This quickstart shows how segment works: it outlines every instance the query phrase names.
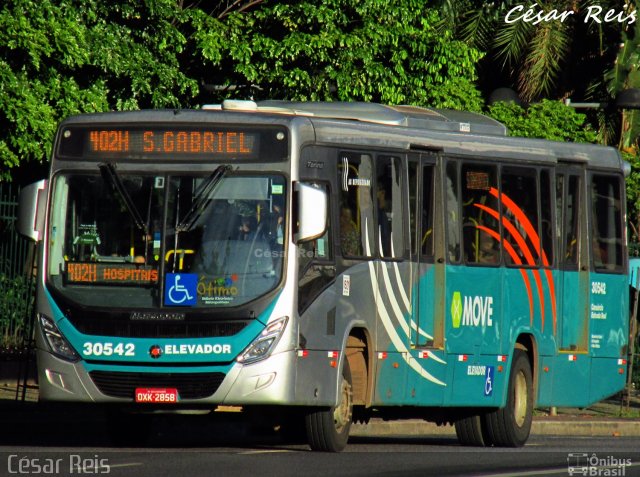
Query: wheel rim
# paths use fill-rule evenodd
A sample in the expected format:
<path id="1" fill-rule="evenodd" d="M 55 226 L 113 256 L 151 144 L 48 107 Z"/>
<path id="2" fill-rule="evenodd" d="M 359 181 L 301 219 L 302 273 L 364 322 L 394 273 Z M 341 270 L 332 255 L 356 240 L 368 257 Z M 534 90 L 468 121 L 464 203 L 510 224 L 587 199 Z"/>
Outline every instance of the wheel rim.
<path id="1" fill-rule="evenodd" d="M 346 379 L 342 379 L 340 404 L 335 408 L 333 416 L 334 420 L 334 424 L 337 432 L 340 433 L 344 430 L 344 428 L 350 424 L 352 417 L 352 395 L 351 386 Z"/>
<path id="2" fill-rule="evenodd" d="M 515 377 L 514 386 L 514 414 L 515 422 L 518 427 L 522 427 L 524 424 L 527 416 L 528 404 L 528 396 L 527 381 L 523 372 L 518 372 Z"/>

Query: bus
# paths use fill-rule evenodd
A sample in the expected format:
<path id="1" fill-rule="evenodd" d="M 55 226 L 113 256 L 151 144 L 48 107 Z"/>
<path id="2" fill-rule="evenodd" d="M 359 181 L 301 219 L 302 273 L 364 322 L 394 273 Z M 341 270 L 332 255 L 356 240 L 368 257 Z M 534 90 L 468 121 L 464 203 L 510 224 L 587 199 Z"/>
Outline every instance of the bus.
<path id="1" fill-rule="evenodd" d="M 352 422 L 411 418 L 453 425 L 462 445 L 519 447 L 527 443 L 534 407 L 585 407 L 624 389 L 629 337 L 628 269 L 624 179 L 630 169 L 614 148 L 507 136 L 504 125 L 476 113 L 363 103 L 227 100 L 198 110 L 155 110 L 76 115 L 61 122 L 54 141 L 49 178 L 23 189 L 19 229 L 40 244 L 37 286 L 36 340 L 40 400 L 91 403 L 136 413 L 191 409 L 212 410 L 233 409 L 303 434 L 312 450 L 338 452 L 346 446 Z M 132 419 L 117 420 L 119 433 L 129 435 Z"/>

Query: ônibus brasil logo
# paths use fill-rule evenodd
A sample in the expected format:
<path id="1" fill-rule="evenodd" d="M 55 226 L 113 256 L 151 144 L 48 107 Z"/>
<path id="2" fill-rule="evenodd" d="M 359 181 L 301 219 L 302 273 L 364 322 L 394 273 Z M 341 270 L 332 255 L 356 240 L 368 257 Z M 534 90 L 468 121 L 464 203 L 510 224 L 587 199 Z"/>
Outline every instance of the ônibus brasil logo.
<path id="1" fill-rule="evenodd" d="M 461 326 L 478 327 L 493 326 L 493 296 L 462 296 L 460 292 L 456 291 L 452 296 L 451 310 L 452 326 L 456 329 Z"/>

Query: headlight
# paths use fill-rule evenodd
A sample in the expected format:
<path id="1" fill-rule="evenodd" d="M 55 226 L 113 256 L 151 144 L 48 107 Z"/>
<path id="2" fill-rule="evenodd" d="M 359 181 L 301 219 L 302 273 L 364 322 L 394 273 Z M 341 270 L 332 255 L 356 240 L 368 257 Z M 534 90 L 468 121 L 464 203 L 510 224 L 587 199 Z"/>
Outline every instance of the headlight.
<path id="1" fill-rule="evenodd" d="M 267 358 L 275 347 L 286 327 L 288 317 L 282 317 L 268 324 L 266 328 L 261 333 L 240 355 L 237 359 L 238 362 L 244 364 L 250 364 Z"/>
<path id="2" fill-rule="evenodd" d="M 39 319 L 45 339 L 53 353 L 58 356 L 66 360 L 72 361 L 76 361 L 80 359 L 80 357 L 62 334 L 53 320 L 44 315 L 38 314 Z"/>

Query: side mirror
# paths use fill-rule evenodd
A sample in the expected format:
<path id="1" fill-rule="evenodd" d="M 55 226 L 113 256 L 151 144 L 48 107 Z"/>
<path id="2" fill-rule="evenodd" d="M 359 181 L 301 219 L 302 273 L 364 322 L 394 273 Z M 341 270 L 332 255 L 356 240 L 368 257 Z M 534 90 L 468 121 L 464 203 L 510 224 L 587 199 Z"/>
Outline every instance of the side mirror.
<path id="1" fill-rule="evenodd" d="M 297 182 L 294 186 L 295 195 L 297 200 L 294 200 L 294 209 L 296 213 L 293 238 L 295 243 L 299 243 L 315 239 L 323 235 L 326 229 L 328 200 L 326 192 L 322 189 L 314 185 Z"/>
<path id="2" fill-rule="evenodd" d="M 47 180 L 42 180 L 22 188 L 19 195 L 19 201 L 17 227 L 18 232 L 28 238 L 37 242 L 42 238 L 42 233 L 44 225 L 47 184 Z"/>

